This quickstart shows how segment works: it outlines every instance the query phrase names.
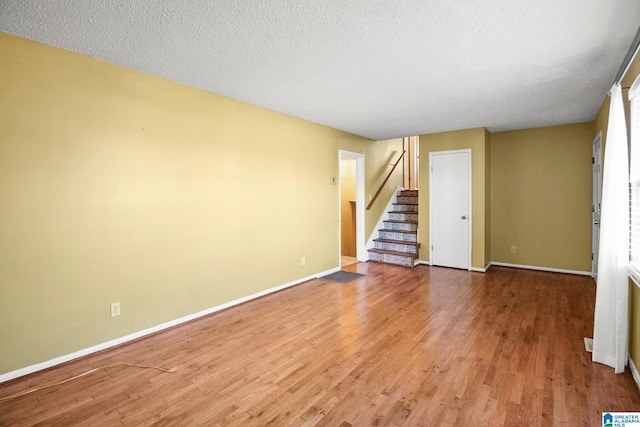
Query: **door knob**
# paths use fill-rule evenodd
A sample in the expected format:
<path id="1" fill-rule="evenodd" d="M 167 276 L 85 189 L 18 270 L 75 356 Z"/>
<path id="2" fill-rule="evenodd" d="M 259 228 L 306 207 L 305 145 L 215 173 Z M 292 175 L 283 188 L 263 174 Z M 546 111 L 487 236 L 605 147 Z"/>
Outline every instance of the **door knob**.
<path id="1" fill-rule="evenodd" d="M 467 219 L 466 215 L 464 215 L 460 218 L 464 220 Z"/>

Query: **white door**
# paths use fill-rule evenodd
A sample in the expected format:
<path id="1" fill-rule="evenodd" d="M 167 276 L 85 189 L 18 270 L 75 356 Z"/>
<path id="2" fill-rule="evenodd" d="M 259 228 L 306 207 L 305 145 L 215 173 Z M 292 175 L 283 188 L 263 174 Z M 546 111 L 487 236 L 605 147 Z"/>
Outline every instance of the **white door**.
<path id="1" fill-rule="evenodd" d="M 599 248 L 600 227 L 602 188 L 602 158 L 601 133 L 599 133 L 593 141 L 592 168 L 592 275 L 595 280 L 597 277 L 597 272 Z"/>
<path id="2" fill-rule="evenodd" d="M 471 200 L 470 196 L 471 184 L 471 150 L 460 150 L 458 151 L 436 152 L 430 153 L 430 257 L 432 265 L 451 267 L 465 269 L 470 269 L 471 247 L 470 241 L 471 231 Z"/>

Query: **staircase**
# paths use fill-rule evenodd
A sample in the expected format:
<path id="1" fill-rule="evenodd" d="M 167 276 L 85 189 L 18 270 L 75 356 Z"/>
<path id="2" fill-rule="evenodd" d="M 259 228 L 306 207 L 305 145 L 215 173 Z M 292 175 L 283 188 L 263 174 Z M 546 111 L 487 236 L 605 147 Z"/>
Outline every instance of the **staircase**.
<path id="1" fill-rule="evenodd" d="M 381 262 L 405 266 L 413 268 L 414 262 L 418 257 L 419 249 L 420 245 L 417 241 L 418 215 L 418 190 L 403 190 L 398 196 L 396 201 L 393 205 L 393 210 L 389 211 L 389 219 L 384 221 L 384 228 L 378 230 L 379 234 L 378 238 L 374 240 L 374 248 L 368 250 L 370 261 Z"/>

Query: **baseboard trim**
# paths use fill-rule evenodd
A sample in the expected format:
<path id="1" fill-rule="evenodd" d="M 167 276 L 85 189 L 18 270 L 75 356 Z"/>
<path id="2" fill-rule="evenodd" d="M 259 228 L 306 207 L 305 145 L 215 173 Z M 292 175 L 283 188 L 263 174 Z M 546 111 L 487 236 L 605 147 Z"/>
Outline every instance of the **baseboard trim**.
<path id="1" fill-rule="evenodd" d="M 472 271 L 485 273 L 488 271 L 492 264 L 490 261 L 484 268 L 476 268 L 472 267 L 471 270 Z"/>
<path id="2" fill-rule="evenodd" d="M 492 266 L 499 266 L 515 268 L 543 271 L 570 274 L 591 276 L 591 272 L 571 270 L 551 268 L 525 265 L 505 263 L 499 262 L 490 262 L 483 268 L 471 267 L 469 271 L 486 273 Z M 421 260 L 417 260 L 414 262 L 414 266 L 420 265 L 424 265 L 431 266 L 431 263 L 429 261 Z"/>
<path id="3" fill-rule="evenodd" d="M 211 314 L 267 295 L 302 283 L 319 277 L 339 271 L 341 267 L 337 267 L 281 285 L 244 297 L 233 300 L 210 308 L 205 310 L 176 319 L 108 341 L 36 364 L 5 373 L 0 375 L 0 384 L 49 368 L 101 351 L 124 344 L 129 342 Z"/>
<path id="4" fill-rule="evenodd" d="M 640 389 L 640 374 L 637 369 L 634 362 L 630 355 L 628 357 L 628 363 L 634 379 L 639 389 Z"/>
<path id="5" fill-rule="evenodd" d="M 476 268 L 472 267 L 469 271 L 479 272 L 483 272 L 484 273 L 490 268 L 491 264 L 490 262 L 484 269 L 482 268 Z M 429 261 L 421 260 L 415 260 L 414 262 L 414 266 L 421 265 L 431 266 L 432 265 Z"/>
<path id="6" fill-rule="evenodd" d="M 591 276 L 591 272 L 583 271 L 572 270 L 552 268 L 546 267 L 535 266 L 515 264 L 506 263 L 498 262 L 491 262 L 489 266 L 499 266 L 515 268 L 524 269 L 552 272 L 570 274 L 578 275 Z"/>

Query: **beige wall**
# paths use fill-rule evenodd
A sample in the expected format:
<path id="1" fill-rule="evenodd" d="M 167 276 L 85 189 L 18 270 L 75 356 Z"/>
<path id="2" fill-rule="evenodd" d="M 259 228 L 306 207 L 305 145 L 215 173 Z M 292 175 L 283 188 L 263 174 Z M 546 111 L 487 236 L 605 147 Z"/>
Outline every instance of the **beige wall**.
<path id="1" fill-rule="evenodd" d="M 492 230 L 491 226 L 492 212 L 492 203 L 491 174 L 492 167 L 491 166 L 491 133 L 485 129 L 485 185 L 484 189 L 485 193 L 485 220 L 484 225 L 485 251 L 484 256 L 485 254 L 484 262 L 485 266 L 490 264 L 492 260 L 491 244 L 492 240 Z"/>
<path id="2" fill-rule="evenodd" d="M 420 136 L 420 149 L 423 154 L 420 169 L 421 188 L 420 197 L 420 240 L 422 244 L 420 258 L 428 261 L 429 223 L 429 204 L 428 185 L 429 171 L 428 152 L 472 148 L 473 204 L 472 268 L 485 268 L 491 261 L 590 272 L 591 231 L 590 207 L 591 203 L 591 143 L 594 126 L 590 123 L 496 133 L 491 133 L 483 128 L 472 129 Z M 516 246 L 516 253 L 510 253 L 511 246 Z"/>
<path id="3" fill-rule="evenodd" d="M 636 368 L 638 367 L 640 360 L 640 288 L 629 278 L 629 354 Z"/>
<path id="4" fill-rule="evenodd" d="M 603 162 L 604 160 L 604 149 L 606 142 L 606 135 L 608 127 L 609 100 L 608 95 L 602 105 L 594 120 L 594 126 L 595 132 L 593 136 L 594 140 L 597 135 L 600 131 L 602 134 L 602 146 Z"/>
<path id="5" fill-rule="evenodd" d="M 365 205 L 368 205 L 372 198 L 384 182 L 385 178 L 388 176 L 403 150 L 403 143 L 402 138 L 388 140 L 365 143 L 366 184 Z M 403 170 L 401 162 L 395 169 L 384 186 L 378 197 L 371 208 L 365 212 L 366 217 L 365 240 L 368 240 L 372 233 L 376 232 L 375 227 L 379 219 L 385 212 L 385 208 L 393 195 L 396 188 L 403 185 Z"/>
<path id="6" fill-rule="evenodd" d="M 338 186 L 329 183 L 339 170 L 338 149 L 365 154 L 366 198 L 375 193 L 403 149 L 401 139 L 376 142 L 83 56 L 0 33 L 0 260 L 0 374 L 81 349 L 338 266 Z M 607 99 L 594 123 L 496 133 L 480 128 L 420 136 L 420 196 L 420 259 L 429 260 L 428 152 L 470 148 L 472 152 L 473 204 L 472 267 L 483 268 L 491 261 L 590 271 L 591 140 L 607 121 Z M 398 168 L 371 210 L 366 212 L 365 234 L 368 238 L 396 186 L 402 185 L 402 169 Z M 109 302 L 122 303 L 122 316 L 109 318 Z M 516 255 L 509 252 L 510 245 L 517 245 Z"/>
<path id="7" fill-rule="evenodd" d="M 491 134 L 491 236 L 491 253 L 493 262 L 508 263 L 589 272 L 591 268 L 591 147 L 594 130 L 593 122 L 496 133 Z M 510 246 L 516 246 L 516 253 L 511 253 Z"/>
<path id="8" fill-rule="evenodd" d="M 87 57 L 0 33 L 0 260 L 0 374 L 35 364 L 277 286 L 338 267 L 338 187 L 329 181 L 339 173 L 339 148 L 366 155 L 366 193 L 372 192 L 393 154 L 401 149 L 401 141 L 376 142 Z M 366 230 L 372 231 L 384 205 L 367 213 Z M 122 316 L 109 318 L 109 303 L 121 301 Z"/>
<path id="9" fill-rule="evenodd" d="M 420 250 L 420 260 L 429 261 L 429 153 L 433 152 L 464 149 L 471 149 L 472 157 L 472 268 L 483 269 L 488 263 L 489 256 L 487 252 L 486 241 L 489 237 L 485 228 L 486 217 L 490 207 L 487 206 L 487 150 L 487 131 L 483 128 L 471 129 L 433 134 L 421 135 L 419 147 L 421 158 L 419 167 L 420 171 L 419 180 L 420 184 L 419 201 L 419 240 L 422 244 Z"/>
<path id="10" fill-rule="evenodd" d="M 629 107 L 628 92 L 630 87 L 640 73 L 640 56 L 639 54 L 630 65 L 628 70 L 621 82 L 623 98 L 623 103 L 626 117 L 627 129 L 630 130 L 629 115 Z M 606 136 L 608 127 L 608 123 L 610 103 L 610 97 L 606 95 L 594 121 L 595 131 L 594 138 L 600 131 L 602 134 L 602 142 L 603 158 L 604 156 L 604 149 L 606 142 Z"/>

